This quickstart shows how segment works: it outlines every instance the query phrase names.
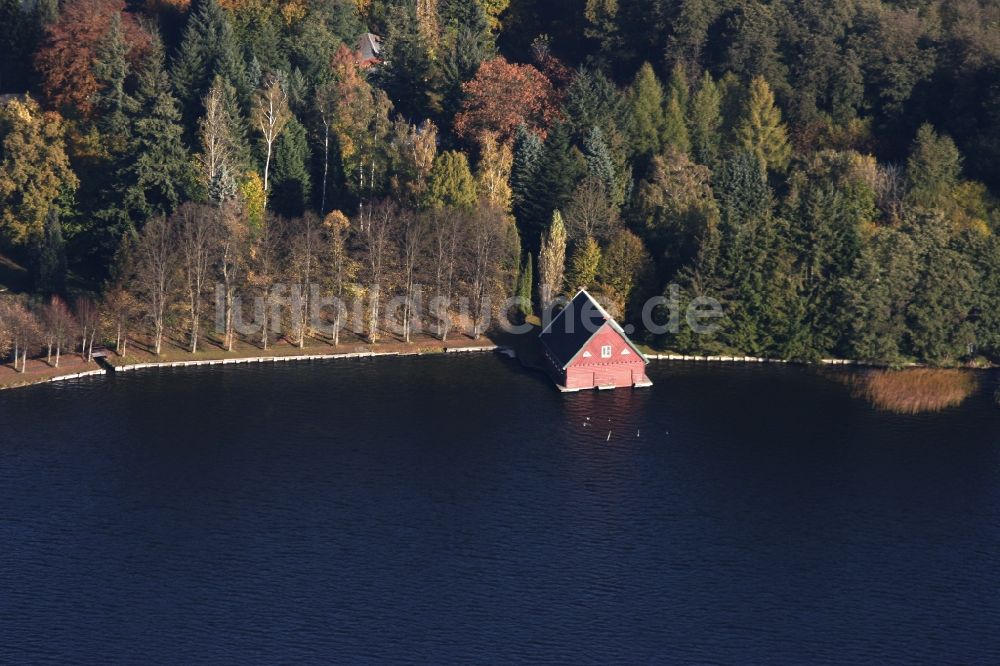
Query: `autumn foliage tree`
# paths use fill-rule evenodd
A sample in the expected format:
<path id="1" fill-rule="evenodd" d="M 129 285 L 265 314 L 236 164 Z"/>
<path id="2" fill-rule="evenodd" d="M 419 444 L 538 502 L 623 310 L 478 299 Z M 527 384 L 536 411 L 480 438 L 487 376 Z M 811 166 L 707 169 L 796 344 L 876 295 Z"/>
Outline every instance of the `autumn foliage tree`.
<path id="1" fill-rule="evenodd" d="M 44 41 L 35 56 L 35 66 L 41 77 L 41 89 L 45 100 L 49 106 L 73 116 L 87 117 L 92 112 L 92 99 L 100 88 L 92 66 L 99 46 L 107 33 L 115 15 L 120 15 L 124 40 L 129 50 L 129 59 L 134 63 L 138 62 L 149 44 L 149 36 L 131 14 L 123 13 L 126 4 L 121 0 L 72 0 L 60 10 L 59 19 L 46 29 Z"/>
<path id="2" fill-rule="evenodd" d="M 455 130 L 461 136 L 467 138 L 477 138 L 486 132 L 494 132 L 502 142 L 508 142 L 513 138 L 518 127 L 522 125 L 543 136 L 558 112 L 555 103 L 555 92 L 551 83 L 539 70 L 530 65 L 513 64 L 499 56 L 482 64 L 474 79 L 462 86 L 466 97 L 462 110 L 455 118 Z"/>

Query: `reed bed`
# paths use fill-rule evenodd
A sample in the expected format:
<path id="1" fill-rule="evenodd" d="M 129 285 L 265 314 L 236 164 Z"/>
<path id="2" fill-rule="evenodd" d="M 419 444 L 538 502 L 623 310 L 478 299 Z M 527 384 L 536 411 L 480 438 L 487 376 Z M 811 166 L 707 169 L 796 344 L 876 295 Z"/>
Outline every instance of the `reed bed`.
<path id="1" fill-rule="evenodd" d="M 955 369 L 929 369 L 922 368 L 902 370 L 878 370 L 851 377 L 850 384 L 855 395 L 868 401 L 876 408 L 901 414 L 912 414 L 936 412 L 959 405 L 976 390 L 978 383 L 973 372 Z"/>

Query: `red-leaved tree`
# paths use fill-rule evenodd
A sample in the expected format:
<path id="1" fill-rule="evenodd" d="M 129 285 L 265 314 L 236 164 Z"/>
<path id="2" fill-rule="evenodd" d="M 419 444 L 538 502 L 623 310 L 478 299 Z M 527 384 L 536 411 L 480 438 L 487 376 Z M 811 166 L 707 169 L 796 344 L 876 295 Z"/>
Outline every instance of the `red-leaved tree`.
<path id="1" fill-rule="evenodd" d="M 471 139 L 477 139 L 486 132 L 494 132 L 504 143 L 512 138 L 519 125 L 523 124 L 529 129 L 543 136 L 557 113 L 554 90 L 550 81 L 537 69 L 530 65 L 513 64 L 499 56 L 482 64 L 474 79 L 464 84 L 463 89 L 466 95 L 462 110 L 455 118 L 455 130 L 460 136 Z"/>
<path id="2" fill-rule="evenodd" d="M 121 14 L 124 39 L 129 48 L 129 59 L 133 64 L 139 60 L 150 44 L 150 37 L 130 13 L 122 13 L 126 4 L 121 0 L 72 0 L 62 8 L 58 20 L 46 29 L 45 38 L 35 56 L 35 66 L 42 78 L 41 89 L 48 108 L 58 110 L 66 115 L 84 117 L 91 113 L 91 98 L 98 89 L 98 83 L 91 69 L 99 43 L 107 34 L 114 15 Z"/>

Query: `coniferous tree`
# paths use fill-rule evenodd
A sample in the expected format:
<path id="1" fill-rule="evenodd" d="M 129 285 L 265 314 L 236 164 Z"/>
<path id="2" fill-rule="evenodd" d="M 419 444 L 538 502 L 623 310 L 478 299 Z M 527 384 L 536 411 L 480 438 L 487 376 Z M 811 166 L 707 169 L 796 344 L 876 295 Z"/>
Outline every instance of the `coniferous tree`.
<path id="1" fill-rule="evenodd" d="M 253 86 L 248 80 L 243 56 L 225 12 L 219 5 L 217 0 L 200 0 L 190 13 L 179 50 L 173 62 L 171 76 L 177 96 L 181 103 L 186 128 L 193 134 L 196 122 L 202 111 L 201 103 L 217 75 L 235 88 L 240 104 L 247 103 Z"/>
<path id="2" fill-rule="evenodd" d="M 664 91 L 650 63 L 644 63 L 637 73 L 630 90 L 629 117 L 630 141 L 633 154 L 647 156 L 659 153 L 663 146 L 666 122 L 664 111 Z"/>
<path id="3" fill-rule="evenodd" d="M 92 100 L 92 104 L 96 117 L 96 125 L 102 136 L 102 140 L 113 160 L 125 150 L 129 143 L 130 126 L 126 114 L 127 97 L 125 87 L 129 72 L 129 66 L 127 60 L 128 48 L 124 40 L 120 14 L 114 14 L 105 38 L 100 42 L 93 67 L 94 75 L 99 87 Z"/>
<path id="4" fill-rule="evenodd" d="M 552 216 L 552 211 L 564 208 L 571 198 L 578 182 L 586 172 L 586 161 L 583 155 L 571 144 L 569 128 L 565 122 L 559 122 L 552 130 L 546 140 L 536 176 L 529 184 L 528 195 L 525 202 L 525 218 L 521 220 L 523 232 L 529 247 L 534 247 Z"/>
<path id="5" fill-rule="evenodd" d="M 740 124 L 736 127 L 736 139 L 740 148 L 755 155 L 765 169 L 783 170 L 787 165 L 791 154 L 791 147 L 788 140 L 787 130 L 781 119 L 781 113 L 775 104 L 774 95 L 765 78 L 757 76 L 752 80 Z"/>
<path id="6" fill-rule="evenodd" d="M 414 119 L 429 117 L 439 110 L 441 102 L 436 69 L 432 60 L 426 34 L 420 28 L 415 5 L 406 4 L 392 7 L 384 48 L 385 64 L 381 73 L 385 89 L 394 105 L 405 117 Z"/>
<path id="7" fill-rule="evenodd" d="M 947 208 L 949 198 L 960 180 L 962 164 L 962 158 L 952 139 L 946 136 L 939 136 L 930 124 L 924 124 L 919 128 L 906 168 L 907 192 L 905 200 L 909 205 L 922 208 Z"/>
<path id="8" fill-rule="evenodd" d="M 692 98 L 690 115 L 691 125 L 691 140 L 693 155 L 698 162 L 710 168 L 716 168 L 721 148 L 721 135 L 722 125 L 721 104 L 722 98 L 719 89 L 711 75 L 706 71 L 703 76 L 699 86 Z"/>
<path id="9" fill-rule="evenodd" d="M 128 99 L 128 117 L 133 130 L 128 159 L 118 177 L 125 188 L 124 199 L 131 218 L 141 221 L 156 215 L 168 215 L 193 193 L 195 179 L 191 170 L 191 160 L 184 143 L 179 106 L 172 92 L 168 76 L 164 67 L 164 56 L 161 43 L 157 38 L 153 43 L 140 73 L 135 94 Z"/>
<path id="10" fill-rule="evenodd" d="M 529 214 L 529 202 L 532 185 L 537 177 L 543 154 L 544 146 L 538 135 L 530 131 L 522 125 L 518 128 L 514 144 L 514 157 L 511 176 L 512 206 L 515 217 L 521 227 L 522 235 L 526 226 Z"/>
<path id="11" fill-rule="evenodd" d="M 293 115 L 288 121 L 276 142 L 275 151 L 272 192 L 269 200 L 276 212 L 287 217 L 300 217 L 305 211 L 311 195 L 311 180 L 308 166 L 309 162 L 309 148 L 305 128 Z"/>
<path id="12" fill-rule="evenodd" d="M 685 154 L 690 153 L 691 145 L 684 110 L 677 94 L 672 94 L 667 104 L 664 127 L 663 145 L 672 147 L 678 151 Z"/>

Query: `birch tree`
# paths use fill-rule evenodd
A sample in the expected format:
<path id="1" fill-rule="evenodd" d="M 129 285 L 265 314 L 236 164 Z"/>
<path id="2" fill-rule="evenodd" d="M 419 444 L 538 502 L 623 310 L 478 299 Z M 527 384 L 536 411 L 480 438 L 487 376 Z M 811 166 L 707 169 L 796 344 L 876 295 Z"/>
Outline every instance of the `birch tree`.
<path id="1" fill-rule="evenodd" d="M 213 237 L 216 243 L 215 254 L 218 272 L 222 279 L 223 293 L 223 327 L 224 345 L 227 351 L 232 351 L 235 337 L 233 321 L 235 299 L 240 276 L 245 272 L 248 252 L 249 232 L 245 209 L 235 202 L 227 202 L 217 209 L 219 233 Z"/>
<path id="2" fill-rule="evenodd" d="M 369 298 L 368 321 L 368 333 L 370 342 L 374 344 L 378 339 L 378 329 L 382 292 L 385 287 L 386 275 L 391 259 L 391 234 L 398 211 L 395 205 L 390 202 L 384 201 L 372 207 L 371 217 L 367 219 L 363 212 L 360 216 L 358 224 L 359 232 L 358 236 L 366 258 Z"/>
<path id="3" fill-rule="evenodd" d="M 81 332 L 81 346 L 80 353 L 83 360 L 89 363 L 92 359 L 93 343 L 97 335 L 100 324 L 100 314 L 96 302 L 88 296 L 82 296 L 77 298 L 74 304 L 75 317 Z"/>
<path id="4" fill-rule="evenodd" d="M 283 233 L 280 220 L 272 214 L 266 214 L 252 241 L 250 256 L 251 268 L 250 279 L 259 291 L 263 309 L 261 321 L 262 325 L 261 343 L 264 350 L 268 348 L 271 322 L 270 313 L 275 293 L 275 285 L 277 281 L 280 267 L 280 256 Z"/>
<path id="5" fill-rule="evenodd" d="M 516 229 L 511 218 L 498 209 L 480 208 L 472 214 L 468 240 L 468 250 L 470 254 L 470 283 L 473 306 L 473 338 L 478 339 L 485 331 L 486 320 L 497 310 L 496 304 L 508 296 L 520 251 Z"/>
<path id="6" fill-rule="evenodd" d="M 431 223 L 430 236 L 435 268 L 435 309 L 433 313 L 438 325 L 437 335 L 442 341 L 446 341 L 450 330 L 451 322 L 451 306 L 455 292 L 456 270 L 458 262 L 461 223 L 466 220 L 457 211 L 446 209 L 435 209 L 431 214 Z"/>
<path id="7" fill-rule="evenodd" d="M 354 275 L 354 262 L 348 251 L 348 242 L 350 231 L 350 223 L 346 216 L 339 211 L 334 211 L 325 218 L 323 225 L 328 248 L 327 255 L 327 265 L 329 272 L 329 282 L 334 295 L 337 300 L 332 336 L 334 346 L 339 345 L 339 337 L 343 322 L 347 281 Z"/>
<path id="8" fill-rule="evenodd" d="M 404 340 L 408 344 L 411 340 L 412 323 L 414 316 L 414 284 L 419 261 L 423 248 L 426 227 L 424 218 L 410 211 L 402 211 L 397 218 L 398 229 L 395 235 L 399 242 L 399 251 L 404 299 L 404 306 L 402 327 Z"/>
<path id="9" fill-rule="evenodd" d="M 317 270 L 318 256 L 321 246 L 320 238 L 321 228 L 320 221 L 316 215 L 310 212 L 293 222 L 290 231 L 291 236 L 289 240 L 291 275 L 294 279 L 297 292 L 293 297 L 299 299 L 300 309 L 293 313 L 296 319 L 292 322 L 297 343 L 300 349 L 305 348 L 305 339 L 309 331 L 309 319 L 311 310 L 310 291 Z"/>
<path id="10" fill-rule="evenodd" d="M 70 331 L 72 324 L 72 315 L 64 300 L 58 296 L 52 296 L 43 311 L 43 319 L 45 330 L 45 337 L 47 349 L 47 363 L 58 369 L 60 363 L 61 351 L 64 345 L 70 338 Z M 55 353 L 55 359 L 54 366 L 52 361 L 53 349 Z"/>
<path id="11" fill-rule="evenodd" d="M 254 125 L 261 133 L 265 146 L 264 187 L 265 193 L 269 192 L 269 174 L 274 145 L 291 116 L 286 90 L 279 76 L 273 74 L 266 77 L 262 87 L 254 96 L 252 112 L 252 121 Z"/>

